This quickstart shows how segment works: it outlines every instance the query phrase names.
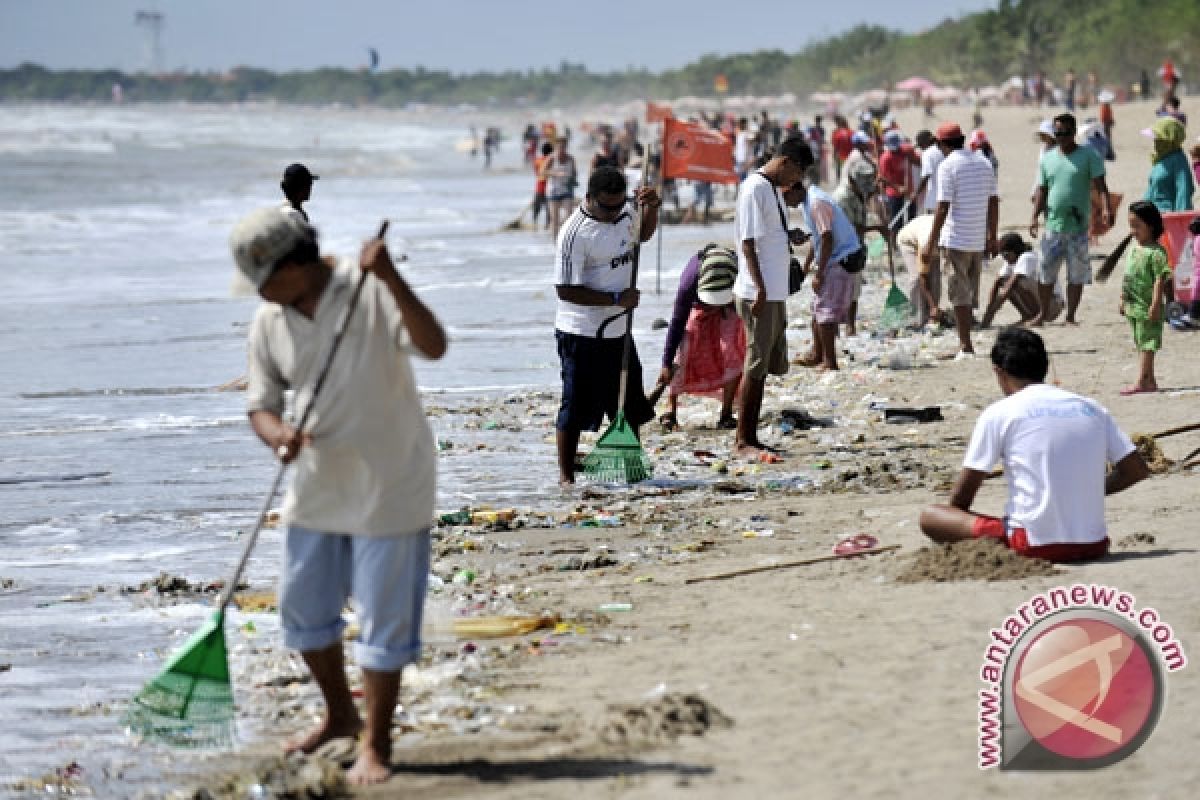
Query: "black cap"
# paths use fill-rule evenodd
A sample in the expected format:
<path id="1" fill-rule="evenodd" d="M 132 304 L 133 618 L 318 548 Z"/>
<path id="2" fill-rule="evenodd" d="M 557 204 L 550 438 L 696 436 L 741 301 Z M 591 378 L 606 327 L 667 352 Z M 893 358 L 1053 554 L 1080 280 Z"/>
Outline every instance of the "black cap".
<path id="1" fill-rule="evenodd" d="M 1018 255 L 1022 254 L 1030 249 L 1020 234 L 1015 232 L 1010 232 L 1005 234 L 1000 238 L 999 243 L 1001 252 L 1010 252 Z"/>
<path id="2" fill-rule="evenodd" d="M 319 176 L 311 173 L 309 169 L 303 164 L 297 163 L 293 163 L 286 167 L 283 174 L 283 183 L 292 185 L 312 182 L 319 179 Z"/>

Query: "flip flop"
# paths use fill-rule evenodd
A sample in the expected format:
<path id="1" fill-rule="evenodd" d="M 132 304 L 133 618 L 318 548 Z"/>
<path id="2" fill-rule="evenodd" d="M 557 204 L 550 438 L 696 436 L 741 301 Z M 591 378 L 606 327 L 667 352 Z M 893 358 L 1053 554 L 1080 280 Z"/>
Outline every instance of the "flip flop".
<path id="1" fill-rule="evenodd" d="M 756 459 L 759 463 L 768 464 L 775 464 L 783 462 L 783 457 L 771 451 L 764 449 L 758 455 Z"/>
<path id="2" fill-rule="evenodd" d="M 836 556 L 845 557 L 853 556 L 872 549 L 879 545 L 879 540 L 875 537 L 871 535 L 863 533 L 848 537 L 838 542 L 833 548 L 833 552 Z"/>
<path id="3" fill-rule="evenodd" d="M 1150 394 L 1157 393 L 1158 389 L 1147 389 L 1136 386 L 1131 386 L 1120 390 L 1119 394 L 1122 396 L 1130 396 L 1143 393 Z"/>

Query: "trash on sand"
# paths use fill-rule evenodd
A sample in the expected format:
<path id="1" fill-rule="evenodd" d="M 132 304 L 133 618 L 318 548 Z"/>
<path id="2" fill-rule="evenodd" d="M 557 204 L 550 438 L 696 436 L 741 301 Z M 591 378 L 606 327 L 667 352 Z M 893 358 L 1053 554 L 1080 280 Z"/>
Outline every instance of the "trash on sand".
<path id="1" fill-rule="evenodd" d="M 543 628 L 553 628 L 560 623 L 559 616 L 547 614 L 538 616 L 487 616 L 455 619 L 452 624 L 452 629 L 455 635 L 464 638 L 497 638 L 523 635 Z"/>
<path id="2" fill-rule="evenodd" d="M 885 422 L 892 424 L 926 423 L 944 420 L 940 406 L 928 406 L 923 408 L 887 407 L 883 409 Z"/>
<path id="3" fill-rule="evenodd" d="M 602 613 L 631 612 L 633 607 L 631 603 L 625 602 L 612 602 L 610 603 L 605 603 L 600 605 L 597 610 Z"/>

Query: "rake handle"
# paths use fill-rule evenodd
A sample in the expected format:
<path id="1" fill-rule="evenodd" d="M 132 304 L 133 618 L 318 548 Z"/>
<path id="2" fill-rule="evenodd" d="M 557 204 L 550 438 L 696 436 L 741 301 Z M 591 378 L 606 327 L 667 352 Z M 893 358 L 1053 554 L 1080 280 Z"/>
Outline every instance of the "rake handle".
<path id="1" fill-rule="evenodd" d="M 633 308 L 625 311 L 627 328 L 623 340 L 622 355 L 617 408 L 618 412 L 623 410 L 627 391 L 629 363 L 633 334 Z M 644 205 L 636 205 L 637 212 L 633 226 L 633 247 L 632 251 L 630 288 L 636 288 L 641 246 L 641 232 L 645 215 Z M 640 185 L 645 186 L 648 170 L 650 153 L 648 146 L 643 157 Z"/>
<path id="2" fill-rule="evenodd" d="M 217 615 L 222 617 L 235 592 L 239 580 L 263 527 L 288 465 L 281 462 L 259 513 L 256 523 L 243 548 L 237 565 L 218 602 Z M 364 269 L 360 275 L 350 299 L 335 330 L 331 346 L 316 380 L 310 399 L 296 426 L 297 432 L 302 432 L 314 407 L 348 327 L 349 321 L 357 305 L 368 274 Z M 381 239 L 385 236 L 390 222 L 385 218 L 374 238 Z"/>

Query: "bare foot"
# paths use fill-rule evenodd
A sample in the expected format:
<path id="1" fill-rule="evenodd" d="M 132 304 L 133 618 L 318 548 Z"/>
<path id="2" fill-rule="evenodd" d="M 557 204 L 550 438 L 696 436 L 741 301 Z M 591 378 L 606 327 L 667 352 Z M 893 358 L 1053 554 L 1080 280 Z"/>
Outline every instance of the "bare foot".
<path id="1" fill-rule="evenodd" d="M 1064 324 L 1069 326 L 1078 327 L 1080 324 L 1080 322 L 1072 318 L 1069 317 L 1065 319 Z"/>
<path id="2" fill-rule="evenodd" d="M 341 738 L 356 738 L 363 728 L 362 720 L 356 714 L 353 718 L 342 721 L 325 720 L 309 731 L 299 733 L 288 739 L 284 745 L 284 753 L 290 753 L 298 751 L 308 755 L 329 741 Z"/>
<path id="3" fill-rule="evenodd" d="M 358 786 L 374 785 L 387 781 L 391 776 L 390 757 L 377 751 L 374 747 L 364 746 L 358 758 L 346 774 L 346 780 L 348 784 Z"/>
<path id="4" fill-rule="evenodd" d="M 813 353 L 809 353 L 802 356 L 797 357 L 791 362 L 795 365 L 805 367 L 814 367 L 822 363 L 821 357 Z"/>
<path id="5" fill-rule="evenodd" d="M 1044 324 L 1044 318 L 1040 315 L 1031 319 L 1027 323 L 1029 327 L 1042 327 Z"/>

